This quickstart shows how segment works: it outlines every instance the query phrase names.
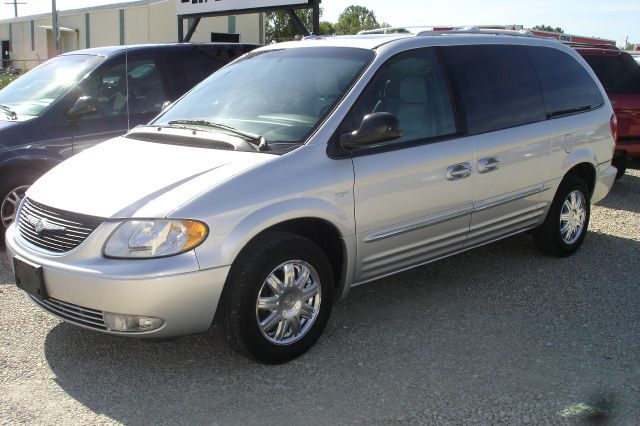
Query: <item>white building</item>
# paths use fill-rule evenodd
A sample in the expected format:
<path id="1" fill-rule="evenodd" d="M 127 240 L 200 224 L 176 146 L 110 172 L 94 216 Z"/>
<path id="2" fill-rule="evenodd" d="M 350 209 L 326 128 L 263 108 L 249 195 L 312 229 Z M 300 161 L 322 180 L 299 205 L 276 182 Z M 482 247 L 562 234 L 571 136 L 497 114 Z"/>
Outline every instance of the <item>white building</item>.
<path id="1" fill-rule="evenodd" d="M 178 23 L 175 0 L 139 0 L 134 2 L 120 3 L 58 12 L 58 22 L 60 29 L 60 51 L 65 52 L 92 47 L 115 45 L 178 42 Z M 4 20 L 0 20 L 0 35 L 4 65 L 25 70 L 33 67 L 56 55 L 54 45 L 51 14 L 41 14 Z M 202 19 L 191 39 L 194 42 L 224 41 L 234 39 L 240 42 L 257 43 L 264 43 L 264 22 L 263 15 L 258 13 L 234 16 L 210 17 Z M 188 29 L 185 20 L 184 33 Z"/>

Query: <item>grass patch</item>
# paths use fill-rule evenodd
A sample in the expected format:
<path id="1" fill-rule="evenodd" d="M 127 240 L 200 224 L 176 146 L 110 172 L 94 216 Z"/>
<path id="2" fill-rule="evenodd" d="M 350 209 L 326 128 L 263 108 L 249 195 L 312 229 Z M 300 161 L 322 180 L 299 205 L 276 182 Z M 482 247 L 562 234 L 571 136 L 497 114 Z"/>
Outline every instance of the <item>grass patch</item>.
<path id="1" fill-rule="evenodd" d="M 20 77 L 17 75 L 4 75 L 0 76 L 0 89 L 4 88 L 7 85 L 18 77 Z"/>

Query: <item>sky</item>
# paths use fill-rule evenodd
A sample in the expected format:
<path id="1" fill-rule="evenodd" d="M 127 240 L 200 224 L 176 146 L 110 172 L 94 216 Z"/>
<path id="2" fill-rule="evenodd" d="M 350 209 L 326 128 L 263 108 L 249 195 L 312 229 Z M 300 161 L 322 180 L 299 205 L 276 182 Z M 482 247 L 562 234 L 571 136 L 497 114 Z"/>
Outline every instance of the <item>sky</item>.
<path id="1" fill-rule="evenodd" d="M 322 19 L 335 22 L 342 11 L 349 5 L 361 5 L 373 10 L 379 22 L 386 22 L 396 26 L 480 25 L 489 24 L 523 24 L 525 28 L 537 25 L 547 25 L 564 28 L 565 32 L 574 35 L 591 36 L 614 40 L 622 46 L 628 36 L 629 42 L 640 44 L 640 0 L 482 0 L 447 0 L 441 1 L 419 0 L 322 0 L 323 15 Z M 19 16 L 51 12 L 51 0 L 17 0 L 28 4 L 18 5 Z M 56 0 L 58 10 L 72 9 L 112 3 L 120 3 L 127 0 Z M 0 5 L 0 20 L 15 16 L 13 4 L 3 4 L 13 0 L 4 0 Z"/>

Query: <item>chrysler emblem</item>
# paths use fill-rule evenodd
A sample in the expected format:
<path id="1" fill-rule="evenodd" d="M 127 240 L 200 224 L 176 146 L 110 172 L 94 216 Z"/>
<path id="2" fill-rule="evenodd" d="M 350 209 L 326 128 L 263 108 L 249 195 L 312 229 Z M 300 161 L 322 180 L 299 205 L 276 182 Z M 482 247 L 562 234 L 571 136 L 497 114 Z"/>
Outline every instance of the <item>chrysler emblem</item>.
<path id="1" fill-rule="evenodd" d="M 61 231 L 65 231 L 66 228 L 49 222 L 46 218 L 38 218 L 31 216 L 26 217 L 27 221 L 33 226 L 35 231 L 39 234 L 46 231 L 52 232 Z"/>

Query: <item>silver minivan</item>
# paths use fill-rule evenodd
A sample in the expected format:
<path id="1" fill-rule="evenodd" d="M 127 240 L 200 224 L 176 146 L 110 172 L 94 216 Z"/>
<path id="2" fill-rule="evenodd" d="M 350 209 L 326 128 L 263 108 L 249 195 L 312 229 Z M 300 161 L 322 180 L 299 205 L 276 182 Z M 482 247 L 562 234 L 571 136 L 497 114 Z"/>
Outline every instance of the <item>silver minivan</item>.
<path id="1" fill-rule="evenodd" d="M 319 38 L 273 45 L 250 52 L 206 79 L 148 124 L 88 150 L 55 167 L 31 187 L 21 205 L 17 221 L 9 228 L 5 239 L 18 284 L 40 308 L 73 324 L 115 335 L 158 338 L 206 331 L 217 318 L 229 343 L 242 354 L 267 363 L 285 362 L 306 352 L 320 336 L 335 302 L 345 297 L 351 287 L 528 230 L 542 252 L 561 257 L 573 254 L 583 243 L 589 222 L 590 204 L 607 196 L 617 171 L 611 164 L 616 123 L 611 105 L 592 71 L 575 51 L 559 43 L 511 33 L 425 32 L 417 34 L 371 35 Z"/>

